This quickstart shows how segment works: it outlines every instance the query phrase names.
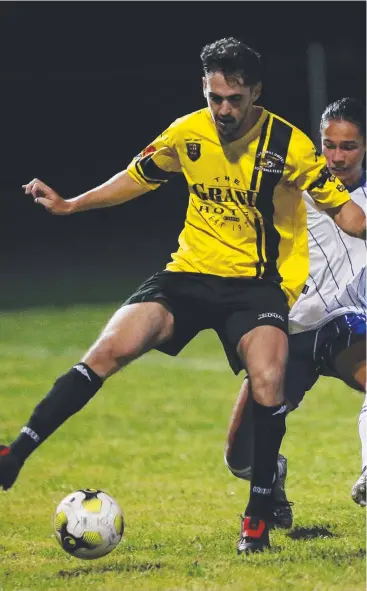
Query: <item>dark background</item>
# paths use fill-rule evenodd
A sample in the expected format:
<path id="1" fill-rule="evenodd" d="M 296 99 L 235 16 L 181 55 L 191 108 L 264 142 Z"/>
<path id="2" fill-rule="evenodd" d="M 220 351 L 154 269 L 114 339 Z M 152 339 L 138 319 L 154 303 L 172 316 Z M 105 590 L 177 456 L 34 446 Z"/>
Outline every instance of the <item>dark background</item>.
<path id="1" fill-rule="evenodd" d="M 176 118 L 204 106 L 199 55 L 204 44 L 225 36 L 236 36 L 262 53 L 264 65 L 264 90 L 259 103 L 295 124 L 307 133 L 311 133 L 306 54 L 310 42 L 319 41 L 326 50 L 328 102 L 346 95 L 365 100 L 365 2 L 233 2 L 228 1 L 214 2 L 0 2 L 1 153 L 0 307 L 21 307 L 121 300 L 147 276 L 163 267 L 176 247 L 187 204 L 186 184 L 181 179 L 123 206 L 79 214 L 65 218 L 53 217 L 24 196 L 21 185 L 38 176 L 66 197 L 72 197 L 102 182 L 126 166 L 133 157 Z"/>

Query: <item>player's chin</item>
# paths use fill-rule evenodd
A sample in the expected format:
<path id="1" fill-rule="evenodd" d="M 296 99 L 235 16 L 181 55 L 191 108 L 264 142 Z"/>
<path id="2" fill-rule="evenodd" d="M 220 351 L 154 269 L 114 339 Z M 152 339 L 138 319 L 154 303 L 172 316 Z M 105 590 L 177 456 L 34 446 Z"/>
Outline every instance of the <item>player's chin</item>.
<path id="1" fill-rule="evenodd" d="M 345 169 L 340 170 L 333 168 L 335 169 L 331 169 L 332 174 L 338 178 L 338 179 L 344 183 L 345 183 L 348 178 L 350 173 L 349 170 Z"/>
<path id="2" fill-rule="evenodd" d="M 217 125 L 217 129 L 219 136 L 223 139 L 230 140 L 235 133 L 236 129 L 231 126 L 226 127 L 219 125 Z"/>

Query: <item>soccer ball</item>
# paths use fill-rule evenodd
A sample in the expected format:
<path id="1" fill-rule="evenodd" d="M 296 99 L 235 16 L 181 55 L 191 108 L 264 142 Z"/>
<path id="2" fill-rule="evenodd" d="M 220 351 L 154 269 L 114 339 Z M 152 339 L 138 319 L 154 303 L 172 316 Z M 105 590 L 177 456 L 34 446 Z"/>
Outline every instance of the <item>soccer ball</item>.
<path id="1" fill-rule="evenodd" d="M 116 500 L 101 490 L 89 489 L 81 489 L 65 497 L 57 507 L 54 517 L 54 528 L 57 540 L 65 551 L 74 556 L 85 560 L 99 558 L 111 552 L 120 543 L 124 530 L 124 523 L 122 511 Z"/>

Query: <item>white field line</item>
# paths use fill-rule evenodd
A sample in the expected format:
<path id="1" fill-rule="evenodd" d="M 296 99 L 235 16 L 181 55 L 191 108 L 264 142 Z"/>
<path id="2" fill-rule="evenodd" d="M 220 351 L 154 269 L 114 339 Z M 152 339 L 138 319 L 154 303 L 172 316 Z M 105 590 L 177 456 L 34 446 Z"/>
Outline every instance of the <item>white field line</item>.
<path id="1" fill-rule="evenodd" d="M 229 367 L 224 352 L 222 357 L 218 356 L 212 357 L 171 357 L 160 352 L 152 351 L 134 362 L 134 364 L 139 364 L 148 365 L 165 368 L 178 368 L 189 369 L 193 371 L 208 371 L 217 372 L 228 371 Z M 59 352 L 55 352 L 45 347 L 20 344 L 10 344 L 0 343 L 0 361 L 6 359 L 20 357 L 27 358 L 31 360 L 37 360 L 66 357 L 71 357 L 75 359 L 76 364 L 85 353 L 85 350 L 71 347 L 63 350 Z"/>

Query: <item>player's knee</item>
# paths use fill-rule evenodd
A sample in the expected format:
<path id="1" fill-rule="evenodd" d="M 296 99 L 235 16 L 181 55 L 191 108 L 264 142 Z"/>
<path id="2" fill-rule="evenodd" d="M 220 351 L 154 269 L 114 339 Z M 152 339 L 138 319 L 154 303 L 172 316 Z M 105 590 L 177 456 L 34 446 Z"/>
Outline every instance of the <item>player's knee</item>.
<path id="1" fill-rule="evenodd" d="M 279 396 L 282 391 L 282 387 L 284 379 L 284 366 L 274 365 L 263 368 L 259 368 L 252 372 L 251 377 L 251 386 L 254 398 L 259 402 L 266 401 L 271 397 Z"/>
<path id="2" fill-rule="evenodd" d="M 249 465 L 242 467 L 233 465 L 233 462 L 229 456 L 229 454 L 225 453 L 224 458 L 224 462 L 227 467 L 232 474 L 236 477 L 245 480 L 251 480 L 251 466 Z"/>
<path id="3" fill-rule="evenodd" d="M 113 373 L 137 357 L 141 352 L 141 348 L 138 342 L 127 339 L 125 340 L 117 339 L 115 335 L 112 333 L 103 335 L 95 344 L 88 353 L 84 360 L 92 369 L 99 368 L 102 373 L 106 375 Z"/>

